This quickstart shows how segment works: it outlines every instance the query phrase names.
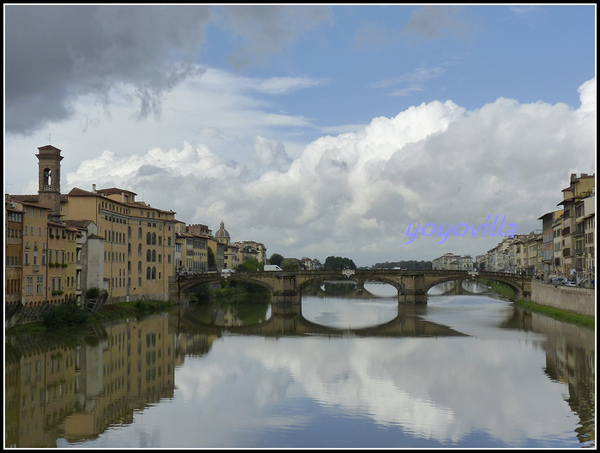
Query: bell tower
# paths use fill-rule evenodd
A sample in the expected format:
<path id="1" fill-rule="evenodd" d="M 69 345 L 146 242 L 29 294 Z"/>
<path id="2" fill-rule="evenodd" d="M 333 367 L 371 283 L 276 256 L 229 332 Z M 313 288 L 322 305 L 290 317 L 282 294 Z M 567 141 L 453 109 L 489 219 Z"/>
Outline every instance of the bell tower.
<path id="1" fill-rule="evenodd" d="M 50 217 L 55 221 L 60 221 L 60 163 L 63 158 L 61 155 L 61 150 L 51 145 L 47 145 L 38 148 L 39 152 L 36 156 L 38 158 L 39 172 L 39 203 L 51 209 Z"/>

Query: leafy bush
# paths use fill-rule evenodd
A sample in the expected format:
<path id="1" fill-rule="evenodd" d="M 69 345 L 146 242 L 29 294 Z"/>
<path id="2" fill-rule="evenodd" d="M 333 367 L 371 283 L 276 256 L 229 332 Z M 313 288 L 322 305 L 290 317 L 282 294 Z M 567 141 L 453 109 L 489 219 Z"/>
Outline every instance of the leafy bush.
<path id="1" fill-rule="evenodd" d="M 87 290 L 85 296 L 87 301 L 88 300 L 92 299 L 96 299 L 99 297 L 100 293 L 100 291 L 98 287 L 92 287 Z"/>
<path id="2" fill-rule="evenodd" d="M 90 320 L 90 315 L 81 307 L 78 304 L 75 300 L 70 300 L 54 308 L 43 316 L 42 324 L 49 329 L 56 329 L 72 327 L 85 324 Z"/>

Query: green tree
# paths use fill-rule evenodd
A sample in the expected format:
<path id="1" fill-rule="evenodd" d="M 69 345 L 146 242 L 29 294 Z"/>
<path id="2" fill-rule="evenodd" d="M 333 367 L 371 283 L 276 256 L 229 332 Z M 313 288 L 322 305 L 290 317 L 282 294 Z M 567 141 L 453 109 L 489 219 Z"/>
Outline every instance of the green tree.
<path id="1" fill-rule="evenodd" d="M 295 259 L 291 258 L 284 258 L 279 265 L 283 270 L 288 271 L 297 271 L 301 270 L 301 266 L 299 262 Z"/>
<path id="2" fill-rule="evenodd" d="M 345 268 L 356 269 L 356 265 L 351 259 L 344 257 L 340 257 L 328 256 L 324 264 L 324 269 L 335 270 L 341 270 Z"/>
<path id="3" fill-rule="evenodd" d="M 272 265 L 277 265 L 281 267 L 282 267 L 281 264 L 284 259 L 284 258 L 282 255 L 275 253 L 273 254 L 272 254 L 269 260 L 269 263 Z"/>
<path id="4" fill-rule="evenodd" d="M 264 265 L 260 263 L 257 259 L 253 258 L 249 258 L 241 264 L 236 267 L 236 271 L 239 272 L 255 272 L 264 268 Z"/>
<path id="5" fill-rule="evenodd" d="M 207 247 L 207 264 L 209 269 L 216 268 L 216 261 L 213 250 L 209 247 Z"/>

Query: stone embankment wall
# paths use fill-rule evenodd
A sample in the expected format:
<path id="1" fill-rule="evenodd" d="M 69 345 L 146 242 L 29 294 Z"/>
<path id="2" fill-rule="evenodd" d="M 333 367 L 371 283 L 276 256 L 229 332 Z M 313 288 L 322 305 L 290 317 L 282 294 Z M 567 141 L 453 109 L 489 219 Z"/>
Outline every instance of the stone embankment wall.
<path id="1" fill-rule="evenodd" d="M 535 279 L 532 279 L 531 288 L 531 301 L 538 304 L 550 307 L 558 308 L 563 310 L 589 316 L 595 316 L 595 290 L 593 289 L 555 285 L 543 283 Z"/>

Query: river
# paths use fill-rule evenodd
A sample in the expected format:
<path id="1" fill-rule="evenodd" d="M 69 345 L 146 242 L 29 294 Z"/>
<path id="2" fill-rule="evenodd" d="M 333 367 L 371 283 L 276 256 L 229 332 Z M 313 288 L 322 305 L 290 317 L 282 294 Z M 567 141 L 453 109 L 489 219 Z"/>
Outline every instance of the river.
<path id="1" fill-rule="evenodd" d="M 278 312 L 266 302 L 229 303 L 207 306 L 178 307 L 171 312 L 140 319 L 114 321 L 78 337 L 37 336 L 5 339 L 5 446 L 24 448 L 531 448 L 568 448 L 595 447 L 595 332 L 524 311 L 476 286 L 470 295 L 443 295 L 439 286 L 431 290 L 426 306 L 400 307 L 390 285 L 366 283 L 366 297 L 326 292 L 303 296 L 301 312 Z"/>

